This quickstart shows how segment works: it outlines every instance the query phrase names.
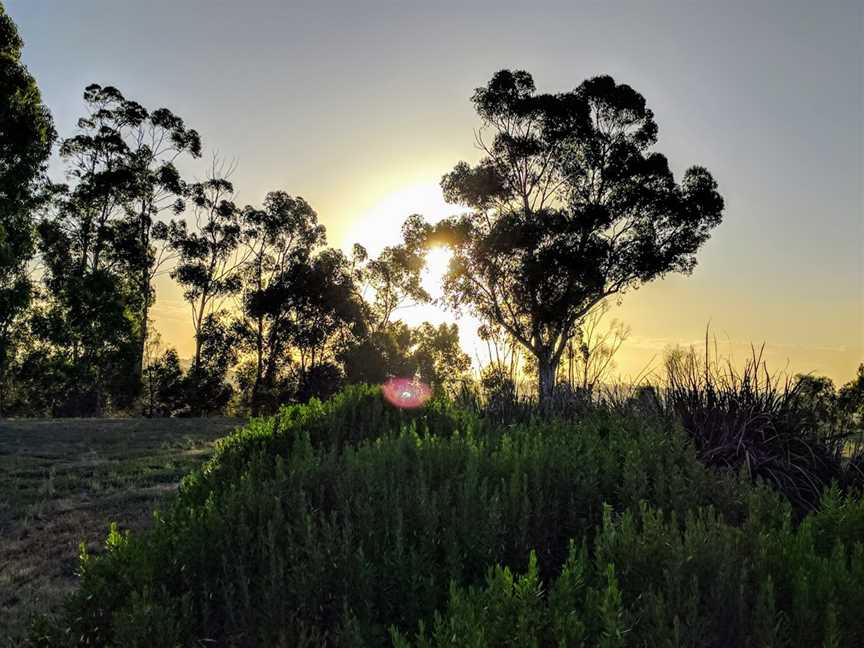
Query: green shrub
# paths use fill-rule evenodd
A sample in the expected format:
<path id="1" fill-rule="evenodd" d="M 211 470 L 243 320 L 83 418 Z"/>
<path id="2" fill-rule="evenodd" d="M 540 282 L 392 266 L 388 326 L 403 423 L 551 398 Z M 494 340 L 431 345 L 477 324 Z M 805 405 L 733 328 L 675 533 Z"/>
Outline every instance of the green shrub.
<path id="1" fill-rule="evenodd" d="M 789 506 L 776 494 L 704 468 L 685 436 L 665 419 L 596 411 L 575 422 L 536 422 L 495 428 L 441 400 L 413 413 L 388 408 L 375 389 L 356 387 L 327 402 L 288 407 L 273 419 L 257 420 L 221 443 L 213 460 L 187 478 L 175 502 L 146 533 L 133 538 L 112 531 L 104 554 L 82 559 L 82 584 L 53 628 L 44 623 L 32 642 L 37 645 L 152 646 L 154 628 L 163 646 L 377 646 L 416 640 L 422 645 L 643 645 L 642 636 L 677 645 L 729 645 L 754 638 L 764 641 L 799 628 L 789 617 L 806 609 L 818 642 L 858 630 L 847 602 L 861 599 L 853 590 L 862 566 L 856 536 L 864 526 L 861 504 L 833 493 L 821 512 L 792 532 Z M 840 563 L 850 566 L 844 580 Z"/>
<path id="2" fill-rule="evenodd" d="M 202 469 L 191 474 L 184 480 L 181 489 L 185 503 L 203 504 L 212 491 L 231 485 L 255 463 L 257 471 L 272 471 L 276 458 L 287 456 L 298 437 L 308 437 L 312 446 L 331 448 L 338 451 L 346 445 L 356 445 L 363 441 L 400 433 L 402 429 L 410 426 L 420 434 L 448 437 L 457 429 L 464 433 L 476 430 L 479 422 L 475 416 L 456 408 L 447 400 L 436 398 L 419 410 L 401 410 L 386 404 L 378 387 L 354 384 L 327 401 L 312 400 L 306 404 L 286 405 L 275 416 L 253 419 L 246 427 L 219 441 L 214 456 Z"/>
<path id="3" fill-rule="evenodd" d="M 542 646 L 864 646 L 864 619 L 859 615 L 864 596 L 860 586 L 864 574 L 864 552 L 856 529 L 864 514 L 862 502 L 840 498 L 835 492 L 826 496 L 825 512 L 814 515 L 796 529 L 751 523 L 742 527 L 731 526 L 709 508 L 689 512 L 683 528 L 674 518 L 645 505 L 637 516 L 630 512 L 614 515 L 608 510 L 590 552 L 585 545 L 571 544 L 570 553 L 559 574 L 549 580 L 548 596 L 538 575 L 534 553 L 525 574 L 514 576 L 508 568 L 497 566 L 489 571 L 484 588 L 451 586 L 446 610 L 435 614 L 429 630 L 422 621 L 413 643 L 399 628 L 390 628 L 394 646 L 400 648 Z M 835 544 L 819 546 L 829 534 Z"/>

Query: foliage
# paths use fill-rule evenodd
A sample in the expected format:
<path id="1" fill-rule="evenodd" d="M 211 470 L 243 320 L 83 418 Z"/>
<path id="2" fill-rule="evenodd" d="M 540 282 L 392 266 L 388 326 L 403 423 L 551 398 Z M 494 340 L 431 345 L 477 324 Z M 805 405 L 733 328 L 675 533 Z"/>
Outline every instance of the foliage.
<path id="1" fill-rule="evenodd" d="M 301 374 L 332 357 L 341 345 L 365 332 L 367 306 L 359 296 L 351 263 L 341 251 L 329 248 L 312 257 L 308 263 L 296 263 L 290 268 L 285 288 L 290 291 L 289 308 L 286 314 L 289 318 L 289 327 L 286 333 L 299 352 L 299 361 Z"/>
<path id="2" fill-rule="evenodd" d="M 569 554 L 560 571 L 544 583 L 539 576 L 535 554 L 531 554 L 526 573 L 514 575 L 507 566 L 490 569 L 484 588 L 452 585 L 446 610 L 435 614 L 428 631 L 422 622 L 415 643 L 394 627 L 394 647 L 473 646 L 639 646 L 652 645 L 727 646 L 860 645 L 864 637 L 864 624 L 856 610 L 863 601 L 859 585 L 864 573 L 864 549 L 859 535 L 864 516 L 862 502 L 831 492 L 826 496 L 821 509 L 796 528 L 790 527 L 788 514 L 759 510 L 758 498 L 753 502 L 748 521 L 739 528 L 728 524 L 711 509 L 698 508 L 681 520 L 645 505 L 637 512 L 614 513 L 607 507 L 599 533 L 590 545 L 571 542 Z"/>
<path id="3" fill-rule="evenodd" d="M 78 121 L 78 133 L 62 141 L 60 152 L 72 185 L 57 187 L 51 210 L 39 224 L 39 249 L 44 268 L 45 307 L 33 329 L 52 350 L 52 365 L 62 365 L 71 397 L 61 408 L 86 415 L 130 406 L 140 390 L 150 307 L 154 298 L 151 284 L 164 260 L 164 250 L 156 251 L 155 244 L 165 226 L 154 221 L 162 210 L 182 211 L 186 188 L 173 163 L 183 152 L 198 157 L 201 145 L 197 132 L 186 127 L 181 119 L 163 107 L 151 112 L 113 87 L 90 84 L 83 93 L 88 113 Z"/>
<path id="4" fill-rule="evenodd" d="M 252 413 L 257 414 L 262 410 L 273 411 L 278 403 L 284 401 L 291 390 L 288 369 L 292 363 L 288 336 L 293 292 L 290 288 L 292 270 L 298 263 L 308 263 L 313 250 L 326 243 L 325 228 L 318 223 L 316 213 L 306 201 L 299 197 L 295 198 L 284 192 L 278 191 L 268 193 L 262 209 L 245 208 L 243 214 L 244 244 L 248 251 L 248 261 L 241 270 L 243 280 L 242 297 L 242 312 L 235 325 L 241 345 L 252 357 L 244 387 L 247 403 Z"/>
<path id="5" fill-rule="evenodd" d="M 233 201 L 234 188 L 228 177 L 231 173 L 219 167 L 215 161 L 208 180 L 194 184 L 189 189 L 196 227 L 194 231 L 188 229 L 186 221 L 173 221 L 166 228 L 165 237 L 179 259 L 170 274 L 184 289 L 184 298 L 192 308 L 192 320 L 195 336 L 195 351 L 192 369 L 201 376 L 202 348 L 207 339 L 209 322 L 211 328 L 222 299 L 237 292 L 240 288 L 239 261 L 236 254 L 241 238 L 240 210 Z"/>
<path id="6" fill-rule="evenodd" d="M 412 377 L 416 376 L 436 390 L 452 393 L 464 377 L 471 364 L 470 359 L 461 349 L 457 325 L 442 324 L 436 327 L 426 322 L 412 329 L 399 320 L 386 325 L 346 348 L 340 355 L 340 359 L 344 364 L 347 381 L 354 383 L 382 384 L 389 376 Z"/>
<path id="7" fill-rule="evenodd" d="M 227 375 L 230 368 L 236 361 L 237 356 L 235 335 L 226 322 L 226 317 L 220 313 L 212 313 L 203 320 L 200 328 L 199 337 L 201 342 L 199 363 L 191 365 L 184 378 L 183 385 L 187 406 L 186 414 L 194 416 L 204 416 L 221 413 L 233 395 L 233 386 L 227 381 Z"/>
<path id="8" fill-rule="evenodd" d="M 708 170 L 692 166 L 677 184 L 664 156 L 650 150 L 657 138 L 657 125 L 641 94 L 605 75 L 587 80 L 571 93 L 537 94 L 530 73 L 505 70 L 496 73 L 485 87 L 476 89 L 472 100 L 483 125 L 477 140 L 485 156 L 474 168 L 462 161 L 441 180 L 446 200 L 473 208 L 473 213 L 447 219 L 433 229 L 432 238 L 453 248 L 453 259 L 444 284 L 448 302 L 454 308 L 468 308 L 485 321 L 501 328 L 537 360 L 540 398 L 551 396 L 557 366 L 581 320 L 602 300 L 672 272 L 690 273 L 695 265 L 695 253 L 722 219 L 723 201 Z M 484 130 L 492 132 L 491 142 L 484 138 Z"/>
<path id="9" fill-rule="evenodd" d="M 864 363 L 859 365 L 855 377 L 839 389 L 837 395 L 837 407 L 841 416 L 845 418 L 850 426 L 854 427 L 860 430 L 864 427 Z"/>
<path id="10" fill-rule="evenodd" d="M 144 371 L 145 413 L 148 417 L 161 416 L 172 416 L 183 411 L 186 406 L 187 398 L 184 392 L 183 374 L 176 350 L 169 349 L 160 356 L 145 366 Z"/>
<path id="11" fill-rule="evenodd" d="M 704 470 L 680 434 L 669 431 L 666 424 L 601 414 L 576 424 L 540 423 L 507 429 L 485 429 L 474 419 L 437 400 L 428 410 L 406 413 L 384 406 L 377 391 L 359 387 L 328 402 L 285 408 L 277 418 L 257 421 L 222 444 L 212 462 L 184 482 L 178 502 L 156 520 L 155 529 L 136 539 L 113 535 L 106 556 L 84 561 L 82 589 L 70 602 L 59 634 L 102 645 L 144 639 L 149 622 L 159 619 L 167 635 L 184 645 L 206 638 L 228 645 L 355 644 L 358 636 L 371 645 L 385 644 L 391 624 L 405 632 L 445 605 L 451 581 L 466 586 L 478 585 L 496 562 L 519 571 L 527 566 L 531 548 L 536 550 L 538 572 L 543 580 L 558 572 L 567 559 L 571 538 L 592 538 L 603 519 L 604 504 L 637 515 L 644 500 L 685 519 L 687 512 L 712 504 L 729 523 L 739 523 L 746 512 L 747 489 Z"/>
<path id="12" fill-rule="evenodd" d="M 424 245 L 429 228 L 418 215 L 411 215 L 402 226 L 403 244 L 386 247 L 377 258 L 369 261 L 362 269 L 360 275 L 363 281 L 373 291 L 372 306 L 372 330 L 379 331 L 391 323 L 391 318 L 396 310 L 411 303 L 428 303 L 432 298 L 423 287 L 420 274 L 425 264 L 425 254 Z"/>
<path id="13" fill-rule="evenodd" d="M 823 490 L 835 479 L 845 486 L 860 486 L 862 482 L 857 460 L 849 462 L 843 455 L 848 448 L 849 435 L 836 427 L 825 428 L 820 420 L 825 404 L 826 382 L 811 380 L 781 381 L 770 374 L 756 351 L 739 372 L 730 364 L 723 366 L 709 359 L 706 346 L 706 359 L 699 359 L 694 350 L 673 352 L 666 360 L 666 388 L 663 392 L 664 405 L 669 414 L 677 418 L 692 439 L 702 461 L 712 467 L 742 471 L 753 479 L 763 479 L 779 488 L 799 510 L 813 509 L 819 501 Z"/>
<path id="14" fill-rule="evenodd" d="M 615 367 L 614 358 L 630 334 L 630 329 L 618 320 L 612 320 L 604 331 L 599 327 L 610 308 L 608 302 L 602 302 L 577 324 L 575 335 L 567 344 L 558 369 L 558 382 L 564 384 L 572 390 L 578 390 L 587 395 L 593 394 L 611 378 L 611 370 Z"/>
<path id="15" fill-rule="evenodd" d="M 809 374 L 805 375 L 799 374 L 794 379 L 796 390 L 803 406 L 819 427 L 829 431 L 833 429 L 859 433 L 864 429 L 864 364 L 858 366 L 856 376 L 837 390 L 834 384 L 828 377 Z"/>
<path id="16" fill-rule="evenodd" d="M 31 301 L 32 287 L 26 267 L 34 252 L 33 222 L 35 209 L 39 208 L 47 163 L 56 134 L 49 111 L 42 103 L 41 96 L 35 81 L 21 61 L 22 41 L 12 20 L 0 3 L 0 416 L 5 414 L 10 388 L 10 367 L 22 342 L 20 319 Z"/>

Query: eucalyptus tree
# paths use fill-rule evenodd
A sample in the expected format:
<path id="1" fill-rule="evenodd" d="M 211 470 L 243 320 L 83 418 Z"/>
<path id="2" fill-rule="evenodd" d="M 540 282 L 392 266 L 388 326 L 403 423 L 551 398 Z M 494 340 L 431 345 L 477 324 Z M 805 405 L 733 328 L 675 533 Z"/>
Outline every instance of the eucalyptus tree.
<path id="1" fill-rule="evenodd" d="M 451 245 L 454 256 L 444 282 L 445 295 L 452 308 L 467 308 L 487 322 L 501 327 L 538 362 L 538 395 L 545 400 L 553 391 L 556 368 L 581 319 L 604 300 L 671 272 L 690 273 L 696 264 L 695 253 L 722 219 L 723 202 L 711 173 L 701 166 L 689 167 L 678 184 L 664 156 L 652 150 L 658 131 L 653 113 L 640 93 L 606 75 L 588 79 L 572 91 L 553 94 L 537 93 L 530 73 L 504 70 L 495 74 L 486 86 L 476 90 L 472 100 L 483 125 L 475 137 L 484 157 L 474 166 L 461 162 L 441 180 L 446 200 L 471 208 L 468 214 L 451 217 L 436 226 L 433 238 Z"/>
<path id="2" fill-rule="evenodd" d="M 275 191 L 267 194 L 261 209 L 246 206 L 242 215 L 243 243 L 246 249 L 246 262 L 241 271 L 243 285 L 240 313 L 235 326 L 245 350 L 253 356 L 248 400 L 253 414 L 258 414 L 263 402 L 272 404 L 285 378 L 285 372 L 291 361 L 291 344 L 288 336 L 291 313 L 289 302 L 293 295 L 292 290 L 283 290 L 290 274 L 299 264 L 307 264 L 314 252 L 326 243 L 325 227 L 318 223 L 317 214 L 302 197 L 293 197 L 282 191 Z"/>
<path id="3" fill-rule="evenodd" d="M 13 340 L 16 323 L 30 302 L 32 285 L 26 269 L 34 251 L 33 228 L 34 211 L 40 202 L 47 161 L 56 136 L 49 111 L 43 104 L 36 82 L 21 61 L 22 40 L 14 23 L 0 3 L 0 415 L 3 415 L 9 360 L 13 353 Z"/>
<path id="4" fill-rule="evenodd" d="M 90 84 L 83 94 L 87 112 L 78 122 L 78 132 L 61 143 L 60 156 L 66 164 L 69 183 L 59 197 L 52 214 L 40 223 L 40 246 L 46 269 L 45 282 L 52 305 L 52 316 L 66 321 L 66 339 L 55 336 L 54 342 L 70 356 L 70 363 L 84 362 L 83 370 L 103 373 L 107 362 L 119 372 L 106 383 L 126 382 L 127 398 L 141 387 L 144 349 L 153 297 L 152 282 L 164 258 L 164 250 L 156 251 L 157 239 L 164 235 L 165 225 L 157 220 L 162 211 L 181 212 L 186 188 L 174 163 L 180 155 L 200 156 L 201 144 L 197 132 L 186 127 L 182 120 L 164 107 L 151 112 L 113 87 Z"/>
<path id="5" fill-rule="evenodd" d="M 184 289 L 184 299 L 190 304 L 194 332 L 195 350 L 192 371 L 198 371 L 202 364 L 202 350 L 208 331 L 212 331 L 225 299 L 239 291 L 242 284 L 241 269 L 245 260 L 240 254 L 239 246 L 242 240 L 241 211 L 234 201 L 234 187 L 228 178 L 230 171 L 224 174 L 214 161 L 211 177 L 188 187 L 187 195 L 192 207 L 192 217 L 195 227 L 190 229 L 185 220 L 173 220 L 167 227 L 164 235 L 177 260 L 169 275 Z"/>
<path id="6" fill-rule="evenodd" d="M 363 287 L 363 295 L 367 302 L 369 315 L 365 334 L 340 349 L 340 356 L 348 381 L 378 383 L 393 375 L 403 376 L 416 374 L 418 368 L 413 352 L 417 339 L 417 330 L 412 329 L 394 317 L 400 308 L 431 302 L 431 297 L 422 282 L 422 272 L 426 264 L 424 247 L 430 228 L 419 215 L 411 215 L 402 227 L 402 243 L 385 247 L 375 259 L 367 260 L 366 250 L 356 245 L 354 257 L 356 261 L 358 283 Z"/>
<path id="7" fill-rule="evenodd" d="M 247 341 L 262 342 L 260 378 L 257 382 L 257 350 L 253 352 L 255 366 L 248 372 L 248 365 L 240 371 L 241 385 L 249 392 L 248 401 L 252 410 L 271 409 L 282 401 L 293 398 L 304 399 L 313 395 L 325 396 L 337 388 L 342 379 L 341 371 L 334 362 L 348 344 L 365 335 L 370 310 L 359 293 L 355 263 L 339 250 L 328 248 L 314 249 L 324 243 L 323 228 L 319 229 L 303 206 L 293 203 L 305 215 L 299 231 L 307 234 L 299 238 L 307 244 L 291 251 L 286 247 L 285 262 L 262 283 L 260 290 L 253 284 L 243 300 L 243 316 L 237 326 Z M 263 323 L 263 335 L 259 338 L 254 325 L 259 321 Z"/>
<path id="8" fill-rule="evenodd" d="M 141 376 L 145 345 L 148 337 L 150 312 L 155 297 L 153 283 L 157 275 L 164 270 L 164 263 L 170 259 L 164 244 L 167 232 L 166 223 L 159 219 L 163 213 L 179 214 L 185 207 L 184 199 L 188 190 L 175 164 L 180 156 L 201 157 L 201 140 L 196 130 L 187 127 L 182 119 L 166 108 L 160 108 L 151 112 L 139 123 L 131 124 L 125 138 L 129 149 L 126 159 L 128 183 L 125 188 L 124 215 L 117 227 L 117 248 L 128 269 L 135 289 L 139 330 L 137 339 L 136 376 Z"/>
<path id="9" fill-rule="evenodd" d="M 301 376 L 324 361 L 332 361 L 350 340 L 365 335 L 369 315 L 368 306 L 360 296 L 351 261 L 339 250 L 326 248 L 307 260 L 294 262 L 276 289 L 285 293 L 277 303 L 283 304 L 283 311 L 287 316 L 287 334 L 298 354 L 299 368 Z"/>
<path id="10" fill-rule="evenodd" d="M 402 226 L 402 243 L 384 248 L 378 257 L 367 262 L 360 272 L 360 279 L 371 292 L 370 299 L 373 311 L 372 331 L 379 331 L 387 326 L 397 309 L 413 304 L 428 303 L 432 299 L 423 286 L 421 274 L 425 266 L 425 256 L 423 247 L 429 228 L 418 215 L 411 215 Z"/>

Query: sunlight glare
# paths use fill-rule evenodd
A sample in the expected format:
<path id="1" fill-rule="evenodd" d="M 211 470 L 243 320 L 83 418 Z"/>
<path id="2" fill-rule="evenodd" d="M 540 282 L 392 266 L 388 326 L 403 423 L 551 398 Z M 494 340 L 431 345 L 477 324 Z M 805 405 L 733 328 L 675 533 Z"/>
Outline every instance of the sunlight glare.
<path id="1" fill-rule="evenodd" d="M 440 299 L 443 295 L 443 280 L 448 270 L 450 261 L 452 257 L 452 251 L 445 246 L 437 245 L 428 250 L 426 257 L 426 264 L 422 274 L 422 284 L 424 289 L 430 294 L 433 299 Z"/>
<path id="2" fill-rule="evenodd" d="M 371 257 L 377 256 L 385 246 L 400 244 L 401 240 L 401 228 L 407 217 L 413 214 L 421 214 L 427 222 L 435 223 L 449 215 L 457 212 L 458 208 L 445 202 L 441 188 L 433 181 L 408 185 L 387 195 L 354 219 L 343 243 L 347 250 L 355 243 L 363 244 Z"/>

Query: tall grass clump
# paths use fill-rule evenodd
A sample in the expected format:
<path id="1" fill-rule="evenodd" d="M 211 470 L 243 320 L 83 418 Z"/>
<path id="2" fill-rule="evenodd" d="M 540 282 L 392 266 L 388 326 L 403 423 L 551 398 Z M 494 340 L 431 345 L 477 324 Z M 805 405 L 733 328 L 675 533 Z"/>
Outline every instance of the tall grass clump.
<path id="1" fill-rule="evenodd" d="M 670 354 L 665 363 L 666 387 L 661 392 L 664 409 L 680 423 L 693 441 L 700 459 L 711 467 L 743 472 L 752 479 L 759 479 L 775 485 L 800 511 L 814 510 L 824 490 L 834 481 L 850 487 L 858 487 L 861 481 L 856 459 L 846 456 L 851 436 L 847 430 L 825 429 L 801 392 L 801 382 L 771 374 L 762 359 L 762 350 L 755 350 L 738 371 L 730 361 L 723 363 L 709 357 L 707 342 L 704 360 L 692 350 Z"/>

